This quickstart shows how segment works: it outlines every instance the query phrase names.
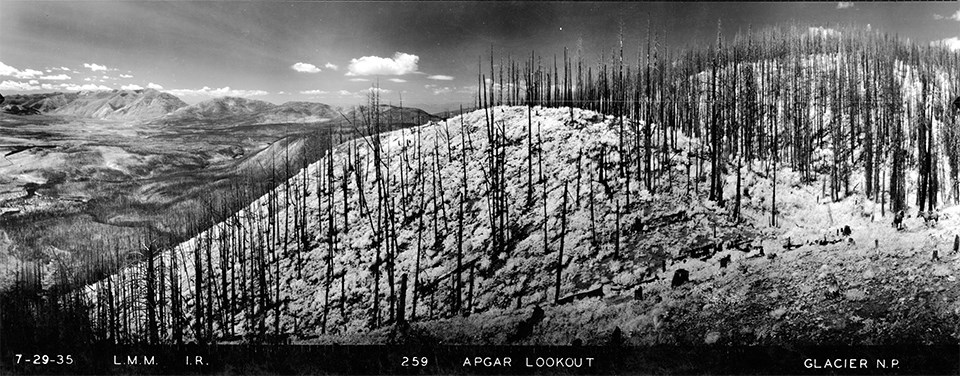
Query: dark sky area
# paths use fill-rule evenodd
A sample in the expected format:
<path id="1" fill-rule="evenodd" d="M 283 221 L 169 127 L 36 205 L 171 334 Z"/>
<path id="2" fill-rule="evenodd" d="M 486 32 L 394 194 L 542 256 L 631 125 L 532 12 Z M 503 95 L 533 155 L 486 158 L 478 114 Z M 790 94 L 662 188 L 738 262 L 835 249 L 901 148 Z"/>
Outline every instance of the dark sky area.
<path id="1" fill-rule="evenodd" d="M 923 44 L 939 41 L 954 49 L 960 49 L 960 5 L 956 2 L 882 3 L 745 3 L 695 2 L 673 3 L 561 2 L 284 2 L 202 2 L 0 1 L 0 93 L 159 87 L 192 103 L 218 96 L 236 95 L 279 103 L 296 99 L 342 105 L 362 103 L 365 91 L 378 79 L 386 101 L 396 104 L 402 94 L 404 103 L 435 111 L 472 101 L 476 86 L 477 60 L 482 56 L 488 59 L 491 47 L 498 54 L 528 57 L 532 50 L 544 57 L 581 50 L 585 61 L 595 61 L 616 47 L 622 24 L 628 56 L 636 57 L 637 47 L 645 41 L 648 22 L 669 47 L 711 42 L 716 36 L 718 19 L 729 37 L 739 29 L 794 22 L 809 26 L 858 25 L 905 37 Z"/>

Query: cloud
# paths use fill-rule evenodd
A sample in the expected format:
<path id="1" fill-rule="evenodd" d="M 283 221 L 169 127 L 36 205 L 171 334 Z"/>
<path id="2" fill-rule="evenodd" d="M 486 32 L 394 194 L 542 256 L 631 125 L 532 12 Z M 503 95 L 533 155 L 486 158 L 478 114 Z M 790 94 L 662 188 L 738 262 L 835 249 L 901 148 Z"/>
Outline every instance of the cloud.
<path id="1" fill-rule="evenodd" d="M 435 80 L 447 81 L 455 79 L 453 78 L 455 77 L 444 75 L 432 75 L 427 77 L 428 79 Z"/>
<path id="2" fill-rule="evenodd" d="M 353 79 L 349 79 L 349 81 L 356 82 L 369 82 L 369 79 L 361 78 L 351 78 Z"/>
<path id="3" fill-rule="evenodd" d="M 163 88 L 164 87 L 160 85 L 152 82 L 150 82 L 147 84 L 147 88 L 149 89 L 162 90 Z"/>
<path id="4" fill-rule="evenodd" d="M 953 38 L 948 38 L 936 41 L 931 42 L 931 45 L 936 46 L 942 46 L 952 51 L 960 51 L 960 38 L 956 37 L 951 37 Z"/>
<path id="5" fill-rule="evenodd" d="M 321 71 L 319 68 L 312 64 L 300 62 L 297 62 L 290 67 L 297 72 L 310 73 L 317 73 Z"/>
<path id="6" fill-rule="evenodd" d="M 63 74 L 58 74 L 60 75 L 47 76 L 43 76 L 39 77 L 39 79 L 44 80 L 67 80 L 71 79 L 71 77 L 67 75 Z"/>
<path id="7" fill-rule="evenodd" d="M 305 91 L 300 91 L 301 94 L 310 95 L 322 95 L 329 94 L 329 92 L 328 91 L 318 90 L 307 90 Z"/>
<path id="8" fill-rule="evenodd" d="M 385 94 L 389 94 L 393 92 L 393 91 L 388 89 L 378 88 L 377 88 L 372 87 L 367 89 L 359 91 L 359 94 L 364 95 L 370 93 L 368 94 L 378 93 L 382 95 Z"/>
<path id="9" fill-rule="evenodd" d="M 109 70 L 109 68 L 103 65 L 101 65 L 93 63 L 84 63 L 83 66 L 95 72 L 98 71 L 105 71 Z"/>
<path id="10" fill-rule="evenodd" d="M 93 81 L 93 78 L 87 77 L 88 78 L 84 78 L 84 81 Z"/>
<path id="11" fill-rule="evenodd" d="M 103 85 L 89 84 L 80 85 L 64 83 L 59 85 L 59 87 L 64 89 L 68 91 L 105 91 L 114 90 L 111 88 Z"/>
<path id="12" fill-rule="evenodd" d="M 836 9 L 845 9 L 854 7 L 854 3 L 852 2 L 838 2 Z"/>
<path id="13" fill-rule="evenodd" d="M 22 91 L 39 90 L 40 88 L 39 86 L 28 84 L 30 83 L 15 81 L 10 81 L 8 80 L 0 82 L 0 90 L 18 91 Z"/>
<path id="14" fill-rule="evenodd" d="M 38 80 L 30 80 L 29 83 L 31 85 L 38 85 L 40 84 Z"/>
<path id="15" fill-rule="evenodd" d="M 390 78 L 389 81 L 397 83 L 403 83 L 407 82 L 406 80 L 397 78 Z"/>
<path id="16" fill-rule="evenodd" d="M 327 62 L 324 66 L 325 68 L 333 70 L 338 70 L 338 65 L 333 64 L 329 62 Z"/>
<path id="17" fill-rule="evenodd" d="M 18 69 L 0 62 L 0 76 L 11 76 L 20 79 L 31 79 L 43 75 L 43 72 L 37 70 L 29 69 L 20 70 Z"/>
<path id="18" fill-rule="evenodd" d="M 178 96 L 195 96 L 218 97 L 226 96 L 245 97 L 269 95 L 269 92 L 261 90 L 251 90 L 231 89 L 229 86 L 215 89 L 205 86 L 200 89 L 173 89 L 165 90 L 165 92 Z"/>
<path id="19" fill-rule="evenodd" d="M 13 67 L 7 65 L 1 62 L 0 63 L 0 75 L 7 76 L 11 76 L 15 74 L 13 73 L 19 72 L 19 70 Z"/>
<path id="20" fill-rule="evenodd" d="M 131 85 L 127 85 L 121 86 L 122 91 L 123 90 L 141 90 L 144 88 L 140 86 L 135 84 L 129 84 Z"/>
<path id="21" fill-rule="evenodd" d="M 936 20 L 942 20 L 947 19 L 951 20 L 960 21 L 960 10 L 957 11 L 957 12 L 950 16 L 943 16 L 939 14 L 934 14 L 933 17 Z"/>
<path id="22" fill-rule="evenodd" d="M 362 98 L 375 93 L 382 95 L 393 93 L 393 90 L 386 89 L 380 88 L 371 87 L 369 88 L 356 91 L 340 90 L 335 93 L 341 96 L 345 96 L 358 98 Z"/>
<path id="23" fill-rule="evenodd" d="M 453 92 L 455 88 L 447 87 L 433 87 L 435 88 L 431 88 L 434 95 L 439 95 L 452 93 Z"/>
<path id="24" fill-rule="evenodd" d="M 349 72 L 346 74 L 350 76 L 381 75 L 402 75 L 417 72 L 419 56 L 400 52 L 396 52 L 393 58 L 386 58 L 375 56 L 368 56 L 352 59 L 348 67 Z"/>
<path id="25" fill-rule="evenodd" d="M 133 78 L 134 76 L 126 74 L 122 74 L 118 77 L 123 78 Z"/>
<path id="26" fill-rule="evenodd" d="M 61 67 L 58 69 L 65 71 L 70 71 L 70 69 L 66 67 Z"/>

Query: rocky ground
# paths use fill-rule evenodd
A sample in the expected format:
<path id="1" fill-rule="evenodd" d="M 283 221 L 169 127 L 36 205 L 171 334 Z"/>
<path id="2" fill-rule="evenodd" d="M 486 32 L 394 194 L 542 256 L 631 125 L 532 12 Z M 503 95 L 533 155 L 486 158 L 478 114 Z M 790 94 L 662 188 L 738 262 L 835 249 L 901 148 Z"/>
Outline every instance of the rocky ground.
<path id="1" fill-rule="evenodd" d="M 939 222 L 926 223 L 915 214 L 905 220 L 905 229 L 897 231 L 891 224 L 893 215 L 872 215 L 873 207 L 857 194 L 836 203 L 816 202 L 819 191 L 811 187 L 791 190 L 788 206 L 793 206 L 777 228 L 764 229 L 759 240 L 766 252 L 726 250 L 705 260 L 689 259 L 669 266 L 659 280 L 645 286 L 644 300 L 638 300 L 631 291 L 618 292 L 606 287 L 604 297 L 580 300 L 567 305 L 543 307 L 543 319 L 537 320 L 534 306 L 518 310 L 500 310 L 430 322 L 415 322 L 408 331 L 392 327 L 361 335 L 346 337 L 320 337 L 320 343 L 401 343 L 566 344 L 578 341 L 592 346 L 618 341 L 635 345 L 667 344 L 774 345 L 822 345 L 953 344 L 960 340 L 960 291 L 957 280 L 960 253 L 954 251 L 954 240 L 960 225 L 960 206 L 943 210 Z M 669 282 L 674 270 L 682 268 L 690 270 L 691 282 L 673 289 Z M 836 235 L 836 230 L 850 225 L 851 236 Z M 718 259 L 730 255 L 730 265 L 721 269 Z M 535 322 L 526 333 L 521 333 L 524 321 Z M 798 248 L 783 247 L 788 237 Z M 824 239 L 835 244 L 819 244 Z"/>

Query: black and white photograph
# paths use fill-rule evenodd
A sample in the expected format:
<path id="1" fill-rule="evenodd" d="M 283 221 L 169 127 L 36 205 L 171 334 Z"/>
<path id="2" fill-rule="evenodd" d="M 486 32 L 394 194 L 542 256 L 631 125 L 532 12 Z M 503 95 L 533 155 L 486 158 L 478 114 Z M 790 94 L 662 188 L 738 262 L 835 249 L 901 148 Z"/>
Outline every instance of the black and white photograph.
<path id="1" fill-rule="evenodd" d="M 948 2 L 730 2 L 212 1 L 0 1 L 0 374 L 425 374 L 960 374 L 960 3 Z"/>

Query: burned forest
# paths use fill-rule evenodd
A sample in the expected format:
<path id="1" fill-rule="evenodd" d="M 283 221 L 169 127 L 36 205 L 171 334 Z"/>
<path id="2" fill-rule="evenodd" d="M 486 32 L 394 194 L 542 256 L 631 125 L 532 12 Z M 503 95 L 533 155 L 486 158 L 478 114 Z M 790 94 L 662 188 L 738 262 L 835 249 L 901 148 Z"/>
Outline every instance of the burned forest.
<path id="1" fill-rule="evenodd" d="M 643 38 L 631 41 L 622 34 L 596 58 L 575 47 L 512 56 L 493 46 L 474 62 L 473 100 L 439 117 L 413 115 L 375 84 L 355 111 L 330 113 L 331 127 L 262 151 L 244 176 L 201 195 L 196 205 L 176 217 L 177 231 L 130 231 L 104 237 L 81 253 L 46 247 L 12 249 L 2 299 L 4 341 L 131 344 L 369 344 L 426 343 L 518 345 L 617 344 L 956 344 L 960 336 L 958 225 L 960 221 L 960 53 L 861 26 L 825 27 L 796 24 L 733 29 L 717 22 L 711 44 L 669 46 L 664 29 L 648 26 Z"/>

